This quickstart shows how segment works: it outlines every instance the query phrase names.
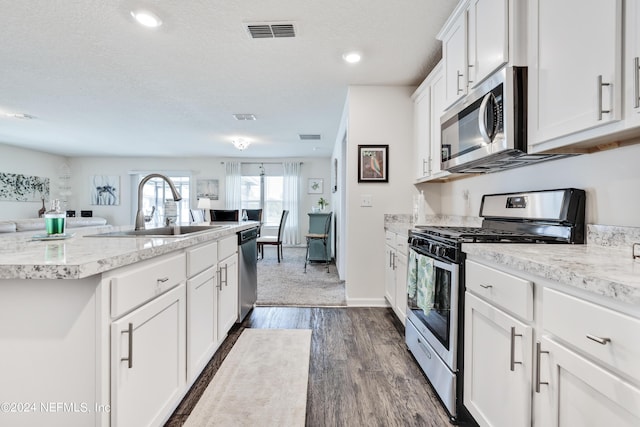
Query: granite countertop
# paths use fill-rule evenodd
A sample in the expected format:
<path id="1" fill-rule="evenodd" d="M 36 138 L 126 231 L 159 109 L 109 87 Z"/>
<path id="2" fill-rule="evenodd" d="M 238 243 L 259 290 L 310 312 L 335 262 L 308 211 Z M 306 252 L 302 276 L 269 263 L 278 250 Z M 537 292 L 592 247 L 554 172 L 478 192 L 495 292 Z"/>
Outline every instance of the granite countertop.
<path id="1" fill-rule="evenodd" d="M 640 261 L 633 260 L 630 249 L 591 244 L 581 245 L 504 244 L 493 243 L 487 244 L 467 243 L 462 245 L 462 249 L 468 256 L 490 262 L 565 285 L 571 286 L 625 303 L 640 306 Z"/>
<path id="2" fill-rule="evenodd" d="M 180 237 L 159 238 L 155 237 L 88 237 L 84 235 L 106 232 L 104 228 L 99 231 L 91 230 L 74 230 L 75 236 L 64 240 L 38 241 L 31 240 L 31 236 L 19 238 L 15 237 L 0 239 L 0 279 L 80 279 L 155 257 L 201 243 L 218 239 L 258 225 L 255 221 L 240 222 L 210 223 L 214 225 L 224 225 L 224 228 L 216 228 L 211 231 Z M 115 227 L 108 231 L 133 229 L 129 227 Z"/>
<path id="3" fill-rule="evenodd" d="M 565 285 L 571 286 L 627 304 L 640 308 L 640 259 L 634 260 L 632 256 L 632 243 L 640 243 L 640 228 L 589 224 L 587 228 L 587 243 L 583 245 L 468 243 L 462 244 L 462 250 L 469 256 Z M 450 225 L 481 226 L 481 218 L 433 215 L 427 216 L 425 225 Z M 396 214 L 385 215 L 385 230 L 406 234 L 413 226 L 410 215 Z"/>

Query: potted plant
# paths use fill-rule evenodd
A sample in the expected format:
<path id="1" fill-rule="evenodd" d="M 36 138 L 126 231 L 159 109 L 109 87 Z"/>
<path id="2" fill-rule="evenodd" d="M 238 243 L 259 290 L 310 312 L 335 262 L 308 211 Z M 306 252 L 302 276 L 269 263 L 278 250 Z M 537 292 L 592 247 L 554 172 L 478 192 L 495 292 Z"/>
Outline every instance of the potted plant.
<path id="1" fill-rule="evenodd" d="M 318 204 L 321 212 L 325 210 L 325 207 L 329 205 L 328 201 L 326 200 L 322 197 L 320 197 L 319 201 L 318 199 Z"/>

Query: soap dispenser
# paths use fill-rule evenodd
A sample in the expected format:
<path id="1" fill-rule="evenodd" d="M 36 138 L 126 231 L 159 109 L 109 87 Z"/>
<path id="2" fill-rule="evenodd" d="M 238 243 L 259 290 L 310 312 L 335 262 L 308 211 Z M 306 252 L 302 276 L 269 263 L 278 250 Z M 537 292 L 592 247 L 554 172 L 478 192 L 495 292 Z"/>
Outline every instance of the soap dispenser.
<path id="1" fill-rule="evenodd" d="M 50 206 L 50 210 L 45 213 L 44 216 L 47 235 L 51 235 L 64 234 L 65 218 L 65 213 L 60 210 L 60 201 L 57 199 L 53 199 Z"/>

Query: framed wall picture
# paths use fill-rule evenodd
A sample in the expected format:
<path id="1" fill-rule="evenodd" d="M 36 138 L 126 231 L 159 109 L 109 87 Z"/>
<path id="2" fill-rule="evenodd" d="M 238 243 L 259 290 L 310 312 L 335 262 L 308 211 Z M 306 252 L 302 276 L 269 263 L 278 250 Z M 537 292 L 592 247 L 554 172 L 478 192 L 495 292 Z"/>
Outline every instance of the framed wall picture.
<path id="1" fill-rule="evenodd" d="M 120 177 L 116 175 L 95 175 L 91 177 L 90 190 L 90 205 L 98 205 L 115 206 L 120 204 Z"/>
<path id="2" fill-rule="evenodd" d="M 388 145 L 358 145 L 358 182 L 388 182 Z"/>
<path id="3" fill-rule="evenodd" d="M 323 194 L 323 179 L 319 178 L 309 178 L 308 181 L 308 186 L 307 193 L 310 194 Z"/>
<path id="4" fill-rule="evenodd" d="M 197 199 L 206 198 L 212 200 L 219 200 L 219 179 L 204 179 L 202 178 L 197 180 L 196 187 L 196 195 Z"/>

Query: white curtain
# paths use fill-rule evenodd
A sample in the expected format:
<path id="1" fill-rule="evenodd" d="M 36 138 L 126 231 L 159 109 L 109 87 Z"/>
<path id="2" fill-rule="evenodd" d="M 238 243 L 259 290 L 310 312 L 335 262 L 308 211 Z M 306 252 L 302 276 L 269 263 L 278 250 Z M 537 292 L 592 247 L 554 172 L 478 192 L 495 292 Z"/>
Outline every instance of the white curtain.
<path id="1" fill-rule="evenodd" d="M 241 209 L 241 162 L 226 162 L 225 166 L 226 168 L 225 202 L 225 209 Z"/>
<path id="2" fill-rule="evenodd" d="M 300 169 L 301 167 L 299 162 L 283 162 L 283 168 L 284 172 L 283 177 L 283 209 L 289 211 L 287 222 L 285 226 L 285 230 L 283 240 L 284 244 L 295 245 L 300 244 L 299 212 L 300 192 Z"/>

